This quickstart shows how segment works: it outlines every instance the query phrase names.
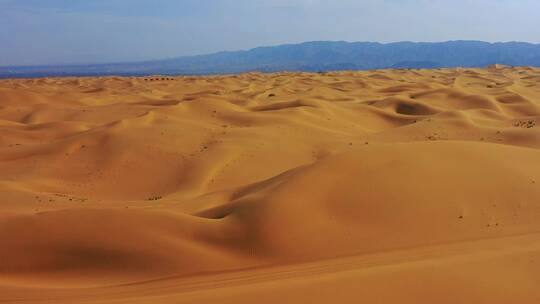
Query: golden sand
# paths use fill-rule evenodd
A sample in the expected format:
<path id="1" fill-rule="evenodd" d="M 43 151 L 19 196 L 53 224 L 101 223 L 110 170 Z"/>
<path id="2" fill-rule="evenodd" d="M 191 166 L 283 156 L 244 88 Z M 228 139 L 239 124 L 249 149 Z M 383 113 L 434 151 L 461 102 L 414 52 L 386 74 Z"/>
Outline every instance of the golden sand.
<path id="1" fill-rule="evenodd" d="M 312 74 L 306 73 L 249 74 L 207 77 L 79 78 L 0 80 L 0 303 L 466 303 L 540 303 L 540 125 L 540 69 L 496 66 L 486 69 L 396 70 Z"/>

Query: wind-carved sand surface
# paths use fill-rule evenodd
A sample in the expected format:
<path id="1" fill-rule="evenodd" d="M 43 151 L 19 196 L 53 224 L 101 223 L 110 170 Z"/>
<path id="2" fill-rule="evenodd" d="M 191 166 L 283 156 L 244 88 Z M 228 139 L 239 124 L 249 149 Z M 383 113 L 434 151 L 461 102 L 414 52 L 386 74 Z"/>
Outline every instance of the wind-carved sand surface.
<path id="1" fill-rule="evenodd" d="M 0 81 L 0 303 L 498 303 L 540 303 L 540 125 L 540 69 L 496 66 L 486 69 L 395 70 L 315 74 L 295 73 L 203 77 L 69 78 Z"/>

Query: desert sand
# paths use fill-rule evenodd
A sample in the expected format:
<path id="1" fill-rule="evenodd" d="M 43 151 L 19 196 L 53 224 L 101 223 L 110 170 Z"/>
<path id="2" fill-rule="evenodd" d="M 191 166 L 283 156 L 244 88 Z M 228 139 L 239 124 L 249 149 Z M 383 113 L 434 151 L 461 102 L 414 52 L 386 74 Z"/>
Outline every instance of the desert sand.
<path id="1" fill-rule="evenodd" d="M 486 69 L 394 70 L 352 72 L 248 74 L 200 77 L 123 77 L 23 79 L 0 80 L 0 303 L 482 303 L 540 303 L 540 125 L 540 69 L 494 66 Z"/>

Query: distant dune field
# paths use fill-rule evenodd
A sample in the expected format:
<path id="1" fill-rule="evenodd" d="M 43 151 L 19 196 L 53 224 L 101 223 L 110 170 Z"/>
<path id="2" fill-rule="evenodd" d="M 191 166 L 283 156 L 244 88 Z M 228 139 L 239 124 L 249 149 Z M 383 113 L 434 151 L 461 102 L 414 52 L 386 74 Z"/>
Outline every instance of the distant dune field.
<path id="1" fill-rule="evenodd" d="M 540 69 L 495 66 L 485 69 L 386 70 L 356 72 L 247 74 L 208 77 L 60 78 L 0 80 L 0 303 L 449 303 L 540 303 L 540 110 Z"/>

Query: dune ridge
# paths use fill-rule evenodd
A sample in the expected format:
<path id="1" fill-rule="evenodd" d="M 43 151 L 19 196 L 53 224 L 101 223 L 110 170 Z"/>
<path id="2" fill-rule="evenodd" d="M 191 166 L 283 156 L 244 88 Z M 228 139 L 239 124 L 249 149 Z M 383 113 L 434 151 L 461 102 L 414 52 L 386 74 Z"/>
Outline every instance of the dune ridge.
<path id="1" fill-rule="evenodd" d="M 387 70 L 353 72 L 248 74 L 200 77 L 129 77 L 13 79 L 0 81 L 0 303 L 153 303 L 254 302 L 272 303 L 283 299 L 294 303 L 356 302 L 405 303 L 507 302 L 536 303 L 540 298 L 538 284 L 540 192 L 540 69 L 497 66 L 483 69 Z"/>

